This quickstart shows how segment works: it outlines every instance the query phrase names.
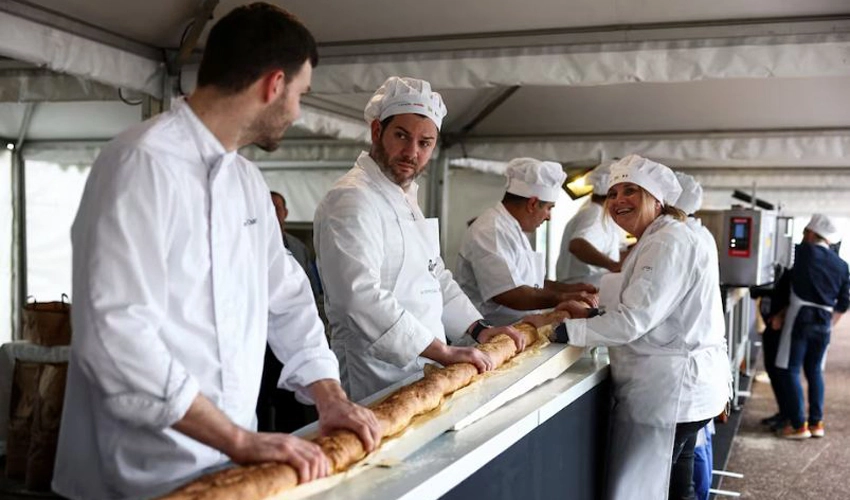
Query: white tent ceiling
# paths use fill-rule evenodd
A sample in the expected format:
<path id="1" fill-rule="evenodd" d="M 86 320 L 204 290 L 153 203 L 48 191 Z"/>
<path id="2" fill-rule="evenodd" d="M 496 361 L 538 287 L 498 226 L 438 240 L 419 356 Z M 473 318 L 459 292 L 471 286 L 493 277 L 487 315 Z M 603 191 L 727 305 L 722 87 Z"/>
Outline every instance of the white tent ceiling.
<path id="1" fill-rule="evenodd" d="M 574 165 L 589 165 L 600 159 L 635 151 L 656 157 L 680 168 L 744 167 L 766 171 L 774 167 L 826 167 L 842 175 L 850 171 L 850 4 L 847 0 L 712 0 L 528 0 L 524 1 L 394 0 L 347 2 L 325 0 L 277 0 L 279 4 L 298 15 L 312 30 L 320 44 L 320 64 L 314 74 L 314 94 L 305 99 L 305 118 L 289 139 L 291 145 L 270 160 L 320 159 L 333 142 L 316 138 L 366 139 L 366 128 L 360 119 L 362 107 L 372 90 L 391 73 L 425 77 L 443 92 L 450 112 L 444 131 L 450 144 L 449 155 L 501 160 L 520 155 L 540 156 Z M 5 0 L 0 5 L 0 54 L 108 84 L 158 95 L 162 94 L 163 48 L 173 52 L 197 11 L 210 0 L 150 0 L 142 3 L 125 0 Z M 21 80 L 0 67 L 0 101 L 4 101 L 0 121 L 0 136 L 14 139 L 20 133 L 21 101 L 38 101 L 26 136 L 33 139 L 103 139 L 118 131 L 120 124 L 137 120 L 139 110 L 119 102 L 46 104 L 36 91 L 8 90 Z M 80 100 L 79 82 L 69 81 L 50 100 Z M 223 0 L 215 8 L 215 19 L 245 1 Z M 705 175 L 705 182 L 727 182 L 735 173 L 727 170 L 723 181 L 716 175 Z M 840 176 L 838 188 L 850 188 L 847 176 Z M 88 90 L 97 99 L 110 99 L 95 90 Z M 811 170 L 810 177 L 827 175 L 821 170 Z M 191 80 L 191 63 L 183 78 Z"/>

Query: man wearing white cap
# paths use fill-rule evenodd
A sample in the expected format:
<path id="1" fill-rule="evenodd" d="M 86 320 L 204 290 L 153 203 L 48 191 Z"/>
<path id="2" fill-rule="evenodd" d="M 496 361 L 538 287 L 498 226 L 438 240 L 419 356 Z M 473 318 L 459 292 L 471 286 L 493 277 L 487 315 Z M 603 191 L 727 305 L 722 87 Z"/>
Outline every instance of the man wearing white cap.
<path id="1" fill-rule="evenodd" d="M 365 108 L 364 117 L 371 127 L 372 145 L 369 153 L 361 153 L 352 169 L 338 181 L 317 208 L 314 224 L 314 240 L 331 331 L 331 346 L 339 359 L 342 383 L 351 398 L 359 400 L 422 370 L 426 357 L 444 365 L 461 362 L 473 363 L 481 372 L 492 369 L 492 362 L 486 354 L 475 348 L 448 346 L 446 340 L 458 341 L 467 334 L 482 342 L 500 333 L 508 334 L 523 348 L 521 336 L 512 328 L 490 328 L 480 321 L 482 317 L 445 268 L 440 252 L 437 219 L 425 219 L 418 205 L 416 177 L 424 171 L 436 144 L 446 109 L 439 93 L 432 91 L 428 82 L 411 78 L 390 77 L 374 94 Z"/>
<path id="2" fill-rule="evenodd" d="M 487 210 L 472 223 L 464 235 L 458 259 L 457 275 L 460 286 L 473 301 L 488 322 L 498 325 L 512 324 L 530 313 L 576 299 L 594 300 L 587 292 L 594 292 L 594 287 L 582 285 L 565 285 L 545 279 L 545 256 L 532 248 L 526 233 L 532 233 L 549 217 L 566 176 L 560 164 L 527 158 L 518 158 L 509 162 L 506 170 L 507 182 L 506 191 L 501 202 Z"/>
<path id="3" fill-rule="evenodd" d="M 555 328 L 555 340 L 579 346 L 610 346 L 611 368 L 615 403 L 608 457 L 607 498 L 621 500 L 654 498 L 693 499 L 693 451 L 697 431 L 722 411 L 729 395 L 728 385 L 730 378 L 725 336 L 725 321 L 721 304 L 717 248 L 703 243 L 699 234 L 686 221 L 685 214 L 674 205 L 682 190 L 673 172 L 665 166 L 637 155 L 629 155 L 613 165 L 605 208 L 615 223 L 639 239 L 621 268 L 623 277 L 616 305 L 597 317 L 568 319 Z"/>
<path id="4" fill-rule="evenodd" d="M 840 242 L 840 235 L 833 221 L 824 214 L 814 214 L 804 230 L 803 242 L 796 247 L 791 280 L 791 295 L 789 305 L 784 315 L 776 361 L 778 368 L 787 368 L 786 395 L 790 424 L 780 431 L 780 436 L 791 439 L 801 439 L 824 436 L 823 413 L 824 382 L 822 375 L 822 364 L 830 339 L 831 329 L 850 306 L 850 276 L 847 265 L 828 245 Z M 809 407 L 808 420 L 805 419 L 805 408 L 800 377 L 800 368 L 804 370 L 808 384 Z"/>
<path id="5" fill-rule="evenodd" d="M 560 252 L 556 266 L 556 278 L 561 283 L 577 283 L 582 282 L 599 286 L 602 275 L 611 272 L 619 272 L 621 264 L 620 245 L 622 238 L 622 232 L 616 224 L 609 220 L 603 220 L 603 204 L 606 197 L 611 166 L 615 161 L 607 161 L 599 165 L 588 174 L 586 181 L 594 187 L 589 201 L 583 205 L 566 226 L 563 235 Z"/>

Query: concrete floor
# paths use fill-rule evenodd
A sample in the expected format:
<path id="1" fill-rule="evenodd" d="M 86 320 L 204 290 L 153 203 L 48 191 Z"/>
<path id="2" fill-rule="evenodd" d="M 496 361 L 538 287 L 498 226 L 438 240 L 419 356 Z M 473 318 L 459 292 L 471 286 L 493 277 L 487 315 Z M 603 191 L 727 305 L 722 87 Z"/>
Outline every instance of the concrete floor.
<path id="1" fill-rule="evenodd" d="M 850 499 L 850 318 L 844 318 L 832 334 L 825 374 L 825 438 L 796 441 L 776 438 L 761 425 L 759 420 L 776 413 L 776 404 L 767 379 L 760 383 L 758 376 L 752 387 L 752 395 L 746 403 L 739 432 L 734 439 L 727 470 L 745 474 L 743 479 L 724 479 L 721 489 L 741 492 L 741 498 L 759 500 L 815 500 Z"/>

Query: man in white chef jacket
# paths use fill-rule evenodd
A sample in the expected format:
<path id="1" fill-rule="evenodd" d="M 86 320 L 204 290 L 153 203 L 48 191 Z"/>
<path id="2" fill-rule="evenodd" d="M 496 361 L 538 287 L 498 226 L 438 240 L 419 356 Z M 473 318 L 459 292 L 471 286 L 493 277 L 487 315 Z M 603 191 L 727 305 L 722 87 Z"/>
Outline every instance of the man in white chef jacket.
<path id="1" fill-rule="evenodd" d="M 608 161 L 599 165 L 588 175 L 586 180 L 593 188 L 590 198 L 567 223 L 563 234 L 560 252 L 556 265 L 556 278 L 561 283 L 588 283 L 599 287 L 602 276 L 610 272 L 615 273 L 619 272 L 621 264 L 620 245 L 622 239 L 622 230 L 610 220 L 605 220 L 603 206 L 607 193 L 607 189 L 611 166 L 615 161 Z"/>
<path id="2" fill-rule="evenodd" d="M 427 81 L 404 77 L 390 77 L 369 100 L 363 115 L 371 127 L 372 145 L 369 152 L 362 152 L 351 170 L 338 180 L 317 208 L 314 223 L 314 240 L 331 334 L 331 346 L 339 359 L 342 383 L 352 400 L 359 400 L 421 371 L 426 358 L 445 365 L 461 362 L 473 363 L 480 371 L 492 369 L 492 362 L 486 354 L 474 348 L 448 345 L 446 340 L 457 341 L 468 334 L 482 343 L 500 333 L 507 333 L 523 348 L 521 336 L 513 328 L 491 328 L 479 321 L 482 317 L 454 280 L 440 256 L 437 219 L 426 219 L 418 205 L 416 178 L 424 171 L 436 145 L 446 109 L 439 93 L 433 91 Z"/>
<path id="3" fill-rule="evenodd" d="M 371 450 L 381 435 L 373 413 L 348 401 L 338 382 L 338 363 L 327 344 L 305 273 L 284 248 L 267 186 L 257 168 L 236 152 L 238 148 L 253 143 L 268 151 L 276 148 L 286 128 L 299 116 L 299 97 L 308 90 L 317 55 L 312 35 L 294 16 L 268 3 L 237 7 L 212 28 L 198 74 L 198 87 L 188 98 L 175 102 L 171 110 L 130 129 L 106 145 L 93 167 L 72 230 L 73 256 L 74 332 L 53 486 L 63 496 L 81 499 L 116 498 L 148 498 L 162 494 L 208 469 L 234 462 L 282 461 L 294 465 L 302 482 L 326 475 L 330 465 L 316 444 L 285 434 L 265 434 L 253 432 L 266 338 L 284 365 L 279 384 L 316 403 L 323 433 L 338 427 L 354 430 Z"/>
<path id="4" fill-rule="evenodd" d="M 592 305 L 596 305 L 591 293 L 595 288 L 585 284 L 566 285 L 545 279 L 545 255 L 533 249 L 526 234 L 534 232 L 544 221 L 548 220 L 566 176 L 560 164 L 528 158 L 517 158 L 509 162 L 506 168 L 507 186 L 502 201 L 484 212 L 467 229 L 460 248 L 457 267 L 457 281 L 488 322 L 497 325 L 511 324 L 531 313 L 572 301 L 587 300 Z M 574 304 L 583 309 L 586 305 Z"/>

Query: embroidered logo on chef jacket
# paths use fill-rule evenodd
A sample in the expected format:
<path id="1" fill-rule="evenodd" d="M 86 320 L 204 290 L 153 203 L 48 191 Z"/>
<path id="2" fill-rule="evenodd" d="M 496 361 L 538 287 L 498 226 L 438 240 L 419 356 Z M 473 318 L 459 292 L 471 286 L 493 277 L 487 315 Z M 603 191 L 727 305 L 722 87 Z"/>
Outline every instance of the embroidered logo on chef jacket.
<path id="1" fill-rule="evenodd" d="M 249 218 L 244 221 L 243 226 L 247 227 L 248 226 L 256 224 L 257 220 L 257 218 L 253 217 L 255 218 Z"/>
<path id="2" fill-rule="evenodd" d="M 651 272 L 653 271 L 653 267 L 649 266 L 643 266 L 642 269 L 642 271 L 647 272 Z"/>

